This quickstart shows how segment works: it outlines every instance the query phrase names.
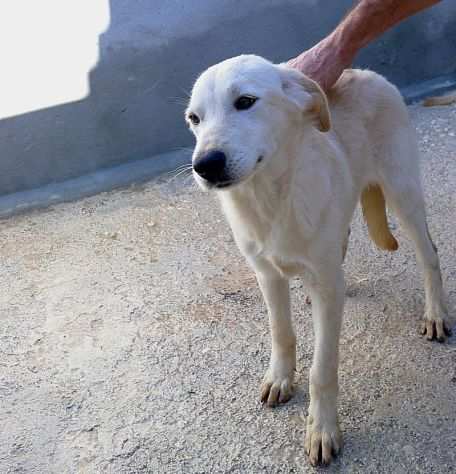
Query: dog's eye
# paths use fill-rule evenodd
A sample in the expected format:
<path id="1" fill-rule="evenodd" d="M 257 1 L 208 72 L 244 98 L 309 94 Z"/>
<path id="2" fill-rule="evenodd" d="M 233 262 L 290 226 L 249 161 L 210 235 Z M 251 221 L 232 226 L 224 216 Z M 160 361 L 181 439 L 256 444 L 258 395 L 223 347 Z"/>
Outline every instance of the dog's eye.
<path id="1" fill-rule="evenodd" d="M 198 125 L 200 122 L 200 118 L 194 113 L 190 113 L 188 116 L 188 120 L 194 125 Z"/>
<path id="2" fill-rule="evenodd" d="M 241 111 L 242 110 L 246 110 L 253 106 L 255 102 L 256 102 L 258 98 L 251 96 L 250 96 L 244 95 L 246 96 L 241 96 L 234 102 L 234 106 L 237 110 Z"/>

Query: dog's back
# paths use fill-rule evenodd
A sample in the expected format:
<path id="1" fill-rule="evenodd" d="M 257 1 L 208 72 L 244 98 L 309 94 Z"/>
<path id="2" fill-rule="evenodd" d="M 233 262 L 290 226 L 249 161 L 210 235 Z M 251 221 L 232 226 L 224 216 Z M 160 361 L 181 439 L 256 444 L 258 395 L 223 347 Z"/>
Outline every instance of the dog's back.
<path id="1" fill-rule="evenodd" d="M 347 158 L 351 164 L 352 172 L 364 181 L 363 190 L 360 198 L 364 216 L 369 228 L 369 234 L 379 248 L 392 251 L 397 249 L 398 245 L 387 224 L 385 202 L 382 177 L 386 174 L 390 176 L 395 174 L 394 166 L 407 167 L 406 160 L 416 160 L 417 154 L 414 133 L 410 124 L 407 108 L 398 89 L 379 74 L 366 70 L 347 69 L 332 90 L 328 94 L 333 126 L 338 139 L 347 151 Z M 418 167 L 416 163 L 409 163 L 410 172 L 418 184 L 419 180 Z M 399 161 L 390 151 L 395 150 L 398 154 L 402 148 L 405 152 Z"/>
<path id="2" fill-rule="evenodd" d="M 379 153 L 375 147 L 388 141 L 388 136 L 399 135 L 415 142 L 414 134 L 410 122 L 407 108 L 400 93 L 396 87 L 379 74 L 366 70 L 347 69 L 342 75 L 338 82 L 328 93 L 328 101 L 331 109 L 332 125 L 338 136 L 348 150 L 359 147 L 363 142 L 364 137 L 373 153 L 365 153 L 382 162 L 384 156 L 383 150 Z M 362 160 L 369 159 L 369 156 L 364 156 Z"/>
<path id="3" fill-rule="evenodd" d="M 400 93 L 395 86 L 382 76 L 372 71 L 355 69 L 346 69 L 335 85 L 327 94 L 331 109 L 338 109 L 343 108 L 353 113 L 361 114 L 361 118 L 368 121 L 382 117 L 382 115 L 389 114 L 394 112 L 396 120 L 400 120 L 407 123 L 409 122 L 407 109 Z"/>

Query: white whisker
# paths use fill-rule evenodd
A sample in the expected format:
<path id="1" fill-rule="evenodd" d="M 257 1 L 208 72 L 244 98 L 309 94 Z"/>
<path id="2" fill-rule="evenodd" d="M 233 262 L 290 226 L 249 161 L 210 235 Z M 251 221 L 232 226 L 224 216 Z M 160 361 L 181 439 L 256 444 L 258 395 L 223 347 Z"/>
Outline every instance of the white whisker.
<path id="1" fill-rule="evenodd" d="M 176 168 L 170 171 L 165 173 L 165 176 L 174 176 L 175 173 L 185 170 L 188 170 L 192 168 L 192 165 L 187 163 L 186 164 L 179 166 Z"/>
<path id="2" fill-rule="evenodd" d="M 169 184 L 175 180 L 182 175 L 185 176 L 186 173 L 190 173 L 189 174 L 192 172 L 192 168 L 191 166 L 188 168 L 186 168 L 178 171 L 175 175 L 170 178 L 167 182 Z"/>

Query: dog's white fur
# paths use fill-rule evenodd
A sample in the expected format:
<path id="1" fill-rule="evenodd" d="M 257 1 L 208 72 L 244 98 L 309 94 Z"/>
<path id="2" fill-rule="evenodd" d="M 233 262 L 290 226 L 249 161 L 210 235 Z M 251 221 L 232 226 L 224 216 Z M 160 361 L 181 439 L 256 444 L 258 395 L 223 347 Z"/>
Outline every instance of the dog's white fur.
<path id="1" fill-rule="evenodd" d="M 198 114 L 201 123 L 190 126 L 197 139 L 193 160 L 213 149 L 222 150 L 227 156 L 227 168 L 234 184 L 217 192 L 239 248 L 254 269 L 268 309 L 272 340 L 271 360 L 262 385 L 262 397 L 271 405 L 288 400 L 292 393 L 293 374 L 296 362 L 295 347 L 296 340 L 291 321 L 288 278 L 301 275 L 311 295 L 315 337 L 315 350 L 310 376 L 310 402 L 305 447 L 312 463 L 329 462 L 342 445 L 337 415 L 338 373 L 338 349 L 344 298 L 344 283 L 342 265 L 352 215 L 362 192 L 373 184 L 378 185 L 414 243 L 424 269 L 426 298 L 425 331 L 432 338 L 435 331 L 440 340 L 445 337 L 445 308 L 438 256 L 427 230 L 424 204 L 419 175 L 417 145 L 402 98 L 396 88 L 379 75 L 369 71 L 347 70 L 327 97 L 315 83 L 300 73 L 283 65 L 275 65 L 257 56 L 246 55 L 227 60 L 206 70 L 195 83 L 187 113 Z M 249 110 L 237 111 L 232 103 L 243 93 L 260 98 Z M 211 186 L 195 173 L 196 180 L 205 190 Z"/>

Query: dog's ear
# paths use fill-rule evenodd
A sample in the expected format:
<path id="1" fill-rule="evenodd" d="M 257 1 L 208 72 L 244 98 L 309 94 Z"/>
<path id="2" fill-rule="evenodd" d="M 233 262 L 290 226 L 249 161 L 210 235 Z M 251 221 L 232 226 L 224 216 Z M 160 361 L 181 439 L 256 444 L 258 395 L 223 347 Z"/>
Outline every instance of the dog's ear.
<path id="1" fill-rule="evenodd" d="M 330 131 L 331 123 L 329 108 L 326 95 L 318 84 L 300 72 L 284 64 L 278 66 L 281 75 L 283 91 L 287 98 L 305 112 L 314 114 L 317 119 L 317 127 L 320 131 L 325 132 Z"/>

